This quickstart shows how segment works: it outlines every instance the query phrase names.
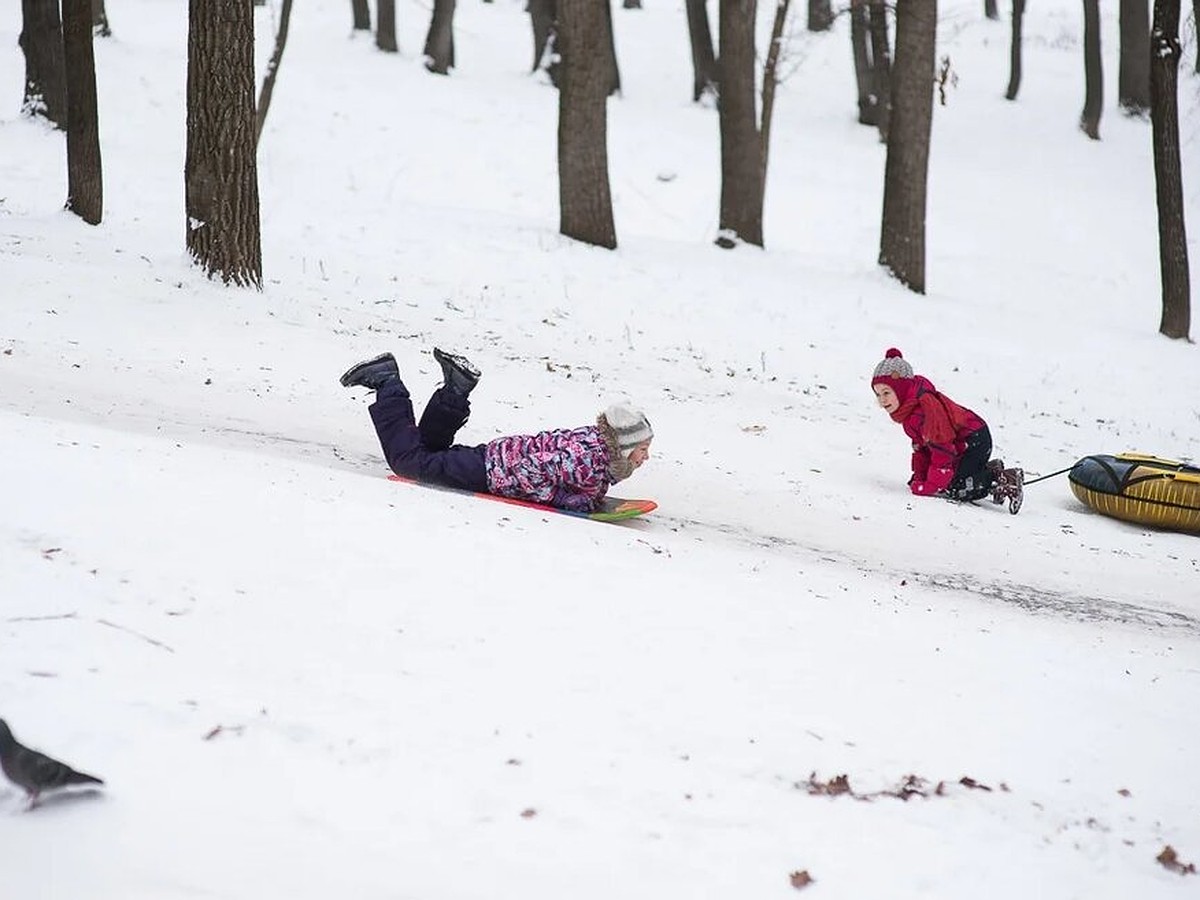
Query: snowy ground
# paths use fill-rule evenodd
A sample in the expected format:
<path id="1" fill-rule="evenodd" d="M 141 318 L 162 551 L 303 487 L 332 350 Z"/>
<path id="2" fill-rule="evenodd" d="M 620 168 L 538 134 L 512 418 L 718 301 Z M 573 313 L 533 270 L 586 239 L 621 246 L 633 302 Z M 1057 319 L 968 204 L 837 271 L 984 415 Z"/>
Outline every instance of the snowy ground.
<path id="1" fill-rule="evenodd" d="M 399 57 L 350 36 L 347 2 L 299 4 L 260 152 L 265 292 L 226 290 L 203 279 L 183 255 L 183 167 L 186 3 L 107 0 L 114 38 L 97 42 L 106 221 L 94 229 L 66 214 L 64 138 L 21 117 L 20 9 L 0 12 L 0 455 L 0 713 L 23 740 L 106 778 L 105 793 L 60 799 L 26 815 L 17 789 L 0 785 L 2 896 L 107 900 L 186 897 L 535 898 L 790 897 L 790 873 L 808 870 L 813 897 L 1184 898 L 1200 883 L 1154 861 L 1166 844 L 1200 865 L 1200 542 L 1088 514 L 1060 476 L 1030 487 L 1021 515 L 910 497 L 904 435 L 874 404 L 867 378 L 888 345 L 991 424 L 997 453 L 1035 478 L 1088 454 L 1133 450 L 1200 458 L 1197 346 L 1162 339 L 1149 125 L 1116 112 L 1116 7 L 1103 18 L 1108 94 L 1099 143 L 1077 132 L 1083 82 L 1078 4 L 1060 0 L 1030 6 L 1022 97 L 1006 103 L 1007 23 L 985 21 L 976 2 L 943 2 L 939 42 L 958 79 L 934 119 L 927 298 L 910 295 L 876 268 L 884 147 L 856 121 L 846 21 L 827 36 L 793 30 L 771 144 L 765 251 L 715 249 L 720 160 L 714 110 L 692 106 L 683 5 L 649 0 L 644 11 L 614 10 L 624 95 L 609 103 L 609 148 L 619 250 L 585 248 L 557 236 L 556 94 L 528 72 L 529 20 L 516 0 L 459 5 L 453 77 L 431 77 L 419 63 L 427 9 L 401 7 Z M 392 349 L 417 395 L 436 385 L 433 343 L 466 352 L 485 372 L 465 439 L 586 423 L 613 396 L 641 403 L 655 425 L 654 459 L 618 492 L 659 500 L 656 514 L 610 527 L 389 483 L 361 397 L 336 382 L 353 361 Z M 1197 92 L 1191 24 L 1181 84 L 1188 215 L 1200 222 Z M 262 58 L 270 49 L 274 5 L 258 12 Z M 855 796 L 819 793 L 843 773 Z"/>

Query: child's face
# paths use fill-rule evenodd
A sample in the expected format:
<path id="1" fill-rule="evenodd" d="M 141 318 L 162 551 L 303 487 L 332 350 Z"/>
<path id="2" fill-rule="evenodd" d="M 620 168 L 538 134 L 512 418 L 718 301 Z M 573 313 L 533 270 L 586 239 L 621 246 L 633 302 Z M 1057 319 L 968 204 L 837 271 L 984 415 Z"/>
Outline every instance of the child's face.
<path id="1" fill-rule="evenodd" d="M 873 385 L 873 389 L 878 401 L 879 405 L 890 414 L 896 411 L 900 405 L 899 400 L 893 388 L 886 384 L 881 383 Z"/>
<path id="2" fill-rule="evenodd" d="M 630 453 L 628 458 L 634 469 L 638 468 L 650 458 L 650 442 L 646 441 L 636 446 Z"/>

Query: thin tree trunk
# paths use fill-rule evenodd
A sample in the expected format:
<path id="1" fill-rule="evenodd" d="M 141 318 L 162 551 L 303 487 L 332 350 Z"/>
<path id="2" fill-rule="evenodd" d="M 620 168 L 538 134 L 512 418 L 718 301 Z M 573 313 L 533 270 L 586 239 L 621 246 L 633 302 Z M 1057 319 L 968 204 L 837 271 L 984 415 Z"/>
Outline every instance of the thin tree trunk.
<path id="1" fill-rule="evenodd" d="M 274 49 L 267 66 L 257 106 L 255 141 L 256 148 L 260 141 L 266 117 L 269 109 L 278 72 L 286 44 L 293 0 L 283 0 Z"/>
<path id="2" fill-rule="evenodd" d="M 1197 50 L 1195 64 L 1195 72 L 1200 74 L 1200 0 L 1193 0 L 1193 14 L 1194 36 L 1196 39 L 1196 44 Z"/>
<path id="3" fill-rule="evenodd" d="M 557 4 L 556 0 L 528 0 L 528 10 L 530 14 L 533 34 L 534 52 L 532 71 L 544 70 L 554 86 L 558 86 L 559 68 L 556 46 L 556 32 Z"/>
<path id="4" fill-rule="evenodd" d="M 18 41 L 25 59 L 25 81 L 22 114 L 29 116 L 43 116 L 61 130 L 67 128 L 67 107 L 63 39 L 58 0 L 22 0 L 22 29 Z"/>
<path id="5" fill-rule="evenodd" d="M 608 68 L 609 95 L 619 93 L 621 88 L 619 68 L 616 55 L 615 44 L 615 30 L 612 17 L 612 7 L 609 0 L 604 0 L 603 7 L 606 23 L 606 31 L 607 45 L 606 57 Z"/>
<path id="6" fill-rule="evenodd" d="M 831 0 L 808 0 L 807 9 L 807 30 L 814 32 L 823 32 L 828 30 L 832 27 L 834 16 Z"/>
<path id="7" fill-rule="evenodd" d="M 998 0 L 985 0 L 985 17 L 991 20 L 997 20 L 1000 18 L 998 6 Z"/>
<path id="8" fill-rule="evenodd" d="M 880 257 L 879 262 L 914 292 L 925 294 L 925 244 L 928 164 L 930 147 L 936 46 L 937 0 L 896 0 L 896 45 L 892 84 L 892 114 L 885 173 Z"/>
<path id="9" fill-rule="evenodd" d="M 1160 332 L 1169 338 L 1188 339 L 1190 327 L 1190 279 L 1184 214 L 1178 118 L 1178 66 L 1181 55 L 1179 38 L 1180 0 L 1154 0 L 1151 67 L 1151 116 L 1160 248 L 1160 266 L 1162 285 L 1162 313 Z"/>
<path id="10" fill-rule="evenodd" d="M 718 245 L 727 248 L 735 247 L 738 240 L 762 247 L 763 181 L 762 156 L 755 104 L 756 73 L 755 38 L 756 0 L 719 0 L 720 88 L 719 116 L 721 141 L 721 186 Z"/>
<path id="11" fill-rule="evenodd" d="M 1012 0 L 1012 13 L 1010 55 L 1010 77 L 1005 96 L 1007 100 L 1015 100 L 1019 91 L 1022 75 L 1022 34 L 1023 18 L 1025 10 L 1025 0 Z"/>
<path id="12" fill-rule="evenodd" d="M 776 0 L 776 8 L 766 60 L 764 65 L 761 106 L 761 124 L 759 130 L 761 183 L 759 189 L 761 199 L 760 207 L 765 206 L 765 192 L 768 167 L 769 143 L 775 94 L 778 81 L 778 65 L 781 54 L 785 27 L 789 10 L 790 0 Z"/>
<path id="13" fill-rule="evenodd" d="M 446 74 L 455 66 L 453 28 L 456 0 L 434 0 L 432 16 L 424 48 L 425 66 L 428 71 L 438 74 Z"/>
<path id="14" fill-rule="evenodd" d="M 92 20 L 94 36 L 105 37 L 111 36 L 112 32 L 108 21 L 105 4 L 105 0 L 92 0 Z"/>
<path id="15" fill-rule="evenodd" d="M 1103 100 L 1103 79 L 1101 49 L 1099 0 L 1083 0 L 1084 20 L 1085 101 L 1080 121 L 1080 127 L 1091 139 L 1100 140 L 1099 125 L 1102 112 Z"/>
<path id="16" fill-rule="evenodd" d="M 1120 0 L 1119 13 L 1119 66 L 1118 87 L 1119 105 L 1129 115 L 1142 117 L 1148 113 L 1150 104 L 1150 45 L 1148 0 Z"/>
<path id="17" fill-rule="evenodd" d="M 262 288 L 262 270 L 258 190 L 255 145 L 254 10 L 249 3 L 220 0 L 189 0 L 185 177 L 186 240 L 188 251 L 209 277 L 219 276 L 223 282 Z"/>
<path id="18" fill-rule="evenodd" d="M 368 0 L 351 0 L 353 23 L 353 30 L 364 30 L 369 31 L 371 27 L 370 12 Z"/>
<path id="19" fill-rule="evenodd" d="M 570 0 L 560 5 L 556 34 L 562 56 L 559 87 L 558 155 L 560 199 L 560 232 L 567 237 L 610 249 L 617 245 L 608 172 L 606 106 L 612 80 L 611 35 L 605 33 L 609 27 L 609 0 Z"/>
<path id="20" fill-rule="evenodd" d="M 891 57 L 887 27 L 887 11 L 885 0 L 869 0 L 869 29 L 871 41 L 872 77 L 872 93 L 875 99 L 876 111 L 876 123 L 878 127 L 881 141 L 886 143 L 889 135 L 891 100 Z"/>
<path id="21" fill-rule="evenodd" d="M 699 102 L 703 96 L 717 97 L 719 92 L 718 81 L 719 77 L 717 63 L 714 51 L 706 0 L 684 0 L 686 10 L 693 67 L 693 102 Z"/>
<path id="22" fill-rule="evenodd" d="M 376 47 L 385 52 L 398 52 L 396 33 L 395 0 L 377 0 Z"/>
<path id="23" fill-rule="evenodd" d="M 66 207 L 92 226 L 101 223 L 103 209 L 103 183 L 98 128 L 97 96 L 93 45 L 91 0 L 63 0 L 63 39 L 67 93 L 67 139 L 68 193 Z"/>
<path id="24" fill-rule="evenodd" d="M 873 91 L 873 80 L 869 39 L 869 13 L 867 4 L 868 0 L 850 0 L 850 33 L 857 91 L 858 111 L 858 123 L 873 126 L 878 126 L 877 98 Z"/>

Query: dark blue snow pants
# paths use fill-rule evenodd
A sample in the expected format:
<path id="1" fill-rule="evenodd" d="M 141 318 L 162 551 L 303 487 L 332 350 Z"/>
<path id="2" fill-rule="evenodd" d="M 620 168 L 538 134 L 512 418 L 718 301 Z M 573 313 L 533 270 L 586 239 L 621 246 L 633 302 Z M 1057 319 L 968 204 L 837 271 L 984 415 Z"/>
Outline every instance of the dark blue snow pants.
<path id="1" fill-rule="evenodd" d="M 965 450 L 957 465 L 955 475 L 947 489 L 947 494 L 953 499 L 967 501 L 981 499 L 991 492 L 994 480 L 991 474 L 986 468 L 993 446 L 989 428 L 985 425 L 967 436 Z"/>
<path id="2" fill-rule="evenodd" d="M 443 387 L 437 389 L 428 401 L 418 426 L 415 420 L 411 398 L 403 382 L 397 379 L 379 390 L 369 410 L 387 463 L 396 474 L 422 481 L 459 489 L 486 492 L 485 445 L 469 446 L 451 444 L 455 434 L 468 418 L 470 406 L 468 399 L 454 394 Z"/>

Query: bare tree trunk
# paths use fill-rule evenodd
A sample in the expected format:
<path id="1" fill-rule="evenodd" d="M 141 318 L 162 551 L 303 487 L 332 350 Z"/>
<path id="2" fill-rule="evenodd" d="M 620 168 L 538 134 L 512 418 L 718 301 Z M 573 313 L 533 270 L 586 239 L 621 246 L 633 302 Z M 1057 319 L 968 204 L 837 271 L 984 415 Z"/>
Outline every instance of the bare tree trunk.
<path id="1" fill-rule="evenodd" d="M 807 30 L 814 32 L 823 32 L 828 30 L 832 27 L 834 16 L 831 0 L 808 0 L 807 9 Z"/>
<path id="2" fill-rule="evenodd" d="M 455 10 L 455 0 L 434 0 L 433 11 L 424 49 L 425 66 L 428 71 L 438 74 L 447 74 L 455 64 L 454 52 L 453 21 Z"/>
<path id="3" fill-rule="evenodd" d="M 1119 105 L 1128 115 L 1141 117 L 1148 113 L 1150 104 L 1150 55 L 1149 10 L 1148 0 L 1120 0 L 1119 13 L 1119 41 L 1120 45 L 1118 87 Z"/>
<path id="4" fill-rule="evenodd" d="M 93 45 L 91 0 L 63 0 L 63 34 L 67 95 L 67 142 L 68 192 L 66 207 L 92 226 L 101 223 L 103 209 L 102 169 L 98 130 L 97 96 Z"/>
<path id="5" fill-rule="evenodd" d="M 283 0 L 277 34 L 273 52 L 266 69 L 257 107 L 255 138 L 255 147 L 259 143 L 273 94 L 274 87 L 286 44 L 293 0 Z"/>
<path id="6" fill-rule="evenodd" d="M 985 0 L 985 17 L 991 20 L 997 20 L 1000 18 L 997 0 Z"/>
<path id="7" fill-rule="evenodd" d="M 534 56 L 533 71 L 544 70 L 554 87 L 558 87 L 560 74 L 560 55 L 557 45 L 557 25 L 558 5 L 557 0 L 528 0 L 528 9 L 530 13 L 534 43 Z"/>
<path id="8" fill-rule="evenodd" d="M 1159 231 L 1162 290 L 1162 313 L 1160 332 L 1170 338 L 1189 339 L 1190 321 L 1190 281 L 1184 213 L 1178 119 L 1178 65 L 1182 53 L 1178 37 L 1181 0 L 1154 0 L 1153 12 L 1151 70 L 1151 116 Z"/>
<path id="9" fill-rule="evenodd" d="M 370 12 L 368 0 L 351 0 L 353 23 L 353 30 L 364 30 L 369 31 L 371 27 Z"/>
<path id="10" fill-rule="evenodd" d="M 708 15 L 706 0 L 685 0 L 693 67 L 693 102 L 699 102 L 704 95 L 716 99 L 719 93 L 718 80 L 719 76 Z"/>
<path id="11" fill-rule="evenodd" d="M 185 174 L 186 242 L 188 251 L 209 277 L 219 276 L 223 282 L 262 288 L 262 274 L 259 205 L 255 145 L 255 100 L 253 7 L 248 3 L 222 0 L 189 0 L 189 18 Z"/>
<path id="12" fill-rule="evenodd" d="M 1085 101 L 1079 126 L 1091 139 L 1100 140 L 1099 125 L 1102 112 L 1103 100 L 1103 79 L 1101 49 L 1099 0 L 1083 0 L 1084 20 Z"/>
<path id="13" fill-rule="evenodd" d="M 1195 64 L 1195 72 L 1200 74 L 1200 0 L 1193 0 L 1193 14 L 1194 36 L 1196 39 L 1197 50 Z"/>
<path id="14" fill-rule="evenodd" d="M 58 0 L 22 0 L 22 29 L 18 42 L 25 57 L 25 81 L 22 114 L 29 116 L 43 116 L 61 130 L 67 128 L 67 109 L 63 39 Z"/>
<path id="15" fill-rule="evenodd" d="M 609 0 L 604 0 L 603 6 L 606 22 L 608 78 L 610 95 L 620 91 L 620 77 L 615 48 L 615 30 L 612 17 L 612 8 Z"/>
<path id="16" fill-rule="evenodd" d="M 609 27 L 609 0 L 571 0 L 560 5 L 557 36 L 562 55 L 559 89 L 558 155 L 560 199 L 560 232 L 567 237 L 610 249 L 617 246 L 608 173 L 606 105 L 612 78 L 611 36 L 604 33 Z"/>
<path id="17" fill-rule="evenodd" d="M 720 90 L 719 113 L 721 144 L 721 186 L 718 245 L 727 248 L 735 247 L 738 240 L 762 247 L 763 192 L 762 156 L 755 103 L 756 62 L 755 41 L 756 0 L 719 0 L 719 80 Z"/>
<path id="18" fill-rule="evenodd" d="M 896 0 L 896 44 L 892 86 L 892 117 L 885 172 L 883 211 L 879 262 L 914 292 L 925 294 L 925 237 L 928 165 L 930 146 L 936 42 L 937 0 Z"/>
<path id="19" fill-rule="evenodd" d="M 105 0 L 92 0 L 92 20 L 94 36 L 106 37 L 111 36 L 112 32 L 108 21 L 105 4 Z"/>
<path id="20" fill-rule="evenodd" d="M 871 42 L 872 76 L 872 92 L 875 98 L 876 112 L 876 123 L 878 127 L 881 141 L 886 143 L 889 135 L 891 100 L 891 58 L 887 26 L 887 11 L 885 0 L 868 0 L 869 27 Z"/>
<path id="21" fill-rule="evenodd" d="M 877 98 L 874 93 L 869 40 L 869 14 L 867 0 L 850 0 L 850 32 L 858 99 L 858 123 L 877 127 L 878 119 Z"/>
<path id="22" fill-rule="evenodd" d="M 376 47 L 386 52 L 398 52 L 396 33 L 395 0 L 377 0 Z"/>
<path id="23" fill-rule="evenodd" d="M 775 93 L 778 82 L 778 65 L 781 54 L 785 28 L 791 0 L 776 0 L 776 7 L 769 46 L 763 70 L 761 109 L 761 121 L 759 132 L 761 181 L 759 189 L 760 197 L 760 209 L 765 205 L 766 174 L 768 170 L 769 144 Z"/>
<path id="24" fill-rule="evenodd" d="M 1012 14 L 1010 52 L 1010 77 L 1005 96 L 1007 100 L 1015 100 L 1019 91 L 1022 75 L 1022 33 L 1023 17 L 1025 10 L 1025 0 L 1012 0 Z"/>

